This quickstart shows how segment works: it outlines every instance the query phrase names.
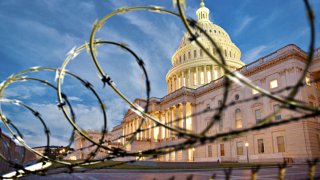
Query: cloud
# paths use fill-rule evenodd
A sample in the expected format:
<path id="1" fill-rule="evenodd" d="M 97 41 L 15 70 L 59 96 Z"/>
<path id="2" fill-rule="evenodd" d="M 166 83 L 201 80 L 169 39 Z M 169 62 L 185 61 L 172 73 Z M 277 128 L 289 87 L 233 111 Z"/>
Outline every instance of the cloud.
<path id="1" fill-rule="evenodd" d="M 45 122 L 50 131 L 50 145 L 67 145 L 70 136 L 73 128 L 64 116 L 61 110 L 54 104 L 32 103 L 30 106 L 41 114 L 41 116 Z M 26 142 L 32 147 L 37 146 L 41 146 L 46 145 L 46 137 L 44 133 L 44 128 L 41 122 L 33 116 L 33 114 L 28 111 L 20 110 L 19 111 L 10 113 L 5 113 L 21 131 L 24 136 Z M 76 115 L 76 124 L 82 129 L 86 130 L 91 129 L 101 131 L 103 126 L 103 116 L 98 104 L 95 106 L 86 105 L 82 104 L 77 104 L 72 106 Z M 107 111 L 108 129 L 111 130 L 113 126 L 114 126 L 120 123 L 127 108 L 128 107 L 125 102 L 120 99 L 113 99 L 105 103 L 107 107 Z M 14 117 L 9 117 L 10 115 Z"/>
<path id="2" fill-rule="evenodd" d="M 68 100 L 80 102 L 84 101 L 82 99 L 74 96 L 70 96 L 72 97 L 68 97 Z"/>
<path id="3" fill-rule="evenodd" d="M 46 87 L 40 86 L 34 86 L 18 85 L 19 86 L 12 87 L 8 87 L 5 91 L 5 97 L 9 99 L 28 99 L 33 95 L 42 96 L 46 94 L 47 92 L 47 91 Z"/>
<path id="4" fill-rule="evenodd" d="M 243 59 L 244 62 L 251 62 L 258 59 L 258 58 L 262 56 L 262 52 L 264 52 L 268 47 L 264 45 L 263 45 L 256 47 L 250 50 L 244 54 Z"/>
<path id="5" fill-rule="evenodd" d="M 249 26 L 249 25 L 255 18 L 250 16 L 247 16 L 243 17 L 240 21 L 239 19 L 240 23 L 237 28 L 235 28 L 234 34 L 237 35 L 241 34 L 242 31 L 246 29 L 245 28 Z"/>

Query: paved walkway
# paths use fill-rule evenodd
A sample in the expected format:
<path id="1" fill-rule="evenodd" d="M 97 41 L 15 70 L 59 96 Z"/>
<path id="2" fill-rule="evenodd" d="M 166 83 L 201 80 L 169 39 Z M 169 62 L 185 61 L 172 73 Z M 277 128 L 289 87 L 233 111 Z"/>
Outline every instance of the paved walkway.
<path id="1" fill-rule="evenodd" d="M 23 178 L 27 180 L 36 179 L 42 180 L 51 179 L 69 179 L 82 180 L 86 179 L 91 180 L 110 179 L 115 180 L 150 180 L 154 179 L 161 180 L 167 180 L 174 176 L 176 180 L 182 180 L 186 178 L 191 175 L 193 176 L 192 180 L 208 180 L 215 173 L 215 179 L 220 180 L 225 179 L 224 169 L 218 169 L 206 170 L 202 169 L 186 170 L 177 170 L 171 169 L 173 170 L 94 170 L 90 172 L 82 173 L 63 174 L 59 174 L 47 176 L 37 176 L 33 175 Z M 308 178 L 308 169 L 307 165 L 294 165 L 291 167 L 287 168 L 286 173 L 285 179 L 292 180 L 303 180 Z M 258 180 L 268 180 L 277 179 L 278 173 L 278 168 L 261 168 L 258 174 Z M 243 169 L 234 169 L 231 175 L 231 179 L 240 180 L 245 180 L 250 179 L 251 169 L 241 168 Z M 320 179 L 320 168 L 318 165 L 316 172 L 316 179 Z"/>

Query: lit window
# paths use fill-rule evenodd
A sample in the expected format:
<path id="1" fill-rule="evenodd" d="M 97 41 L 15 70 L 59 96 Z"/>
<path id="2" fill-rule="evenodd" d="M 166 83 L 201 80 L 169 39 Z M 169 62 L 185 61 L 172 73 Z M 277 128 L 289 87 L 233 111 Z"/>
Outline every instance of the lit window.
<path id="1" fill-rule="evenodd" d="M 207 78 L 208 82 L 211 82 L 211 71 L 208 71 L 207 74 Z"/>
<path id="2" fill-rule="evenodd" d="M 258 139 L 258 152 L 259 154 L 264 153 L 264 144 L 263 139 Z"/>
<path id="3" fill-rule="evenodd" d="M 274 80 L 270 81 L 270 87 L 271 89 L 279 87 L 278 86 L 278 81 L 277 80 Z"/>
<path id="4" fill-rule="evenodd" d="M 240 109 L 236 109 L 235 114 L 235 122 L 236 128 L 242 128 L 242 119 L 241 110 Z"/>
<path id="5" fill-rule="evenodd" d="M 225 156 L 224 145 L 225 144 L 220 144 L 220 156 Z"/>
<path id="6" fill-rule="evenodd" d="M 214 70 L 214 78 L 217 79 L 218 79 L 218 71 L 216 70 Z"/>
<path id="7" fill-rule="evenodd" d="M 275 120 L 281 120 L 281 113 L 280 112 L 276 112 L 280 109 L 280 106 L 277 104 L 273 106 L 274 111 L 275 115 Z"/>
<path id="8" fill-rule="evenodd" d="M 212 146 L 210 145 L 208 145 L 208 157 L 212 157 Z"/>
<path id="9" fill-rule="evenodd" d="M 285 152 L 285 151 L 284 136 L 278 136 L 277 138 L 277 142 L 278 152 Z"/>
<path id="10" fill-rule="evenodd" d="M 197 85 L 197 75 L 198 74 L 194 73 L 194 80 L 193 78 L 194 82 L 194 85 Z"/>
<path id="11" fill-rule="evenodd" d="M 306 85 L 311 86 L 311 82 L 310 75 L 308 75 L 305 77 Z"/>
<path id="12" fill-rule="evenodd" d="M 252 89 L 252 94 L 254 95 L 259 93 L 260 92 L 254 89 Z"/>
<path id="13" fill-rule="evenodd" d="M 261 120 L 261 111 L 262 110 L 259 109 L 255 110 L 255 115 L 256 123 L 259 123 Z"/>
<path id="14" fill-rule="evenodd" d="M 187 78 L 183 77 L 183 85 L 181 86 L 186 86 L 186 79 Z"/>
<path id="15" fill-rule="evenodd" d="M 204 84 L 204 73 L 203 70 L 200 74 L 200 84 Z"/>
<path id="16" fill-rule="evenodd" d="M 237 151 L 237 155 L 243 155 L 243 142 L 241 141 L 239 142 L 237 142 L 236 145 Z"/>

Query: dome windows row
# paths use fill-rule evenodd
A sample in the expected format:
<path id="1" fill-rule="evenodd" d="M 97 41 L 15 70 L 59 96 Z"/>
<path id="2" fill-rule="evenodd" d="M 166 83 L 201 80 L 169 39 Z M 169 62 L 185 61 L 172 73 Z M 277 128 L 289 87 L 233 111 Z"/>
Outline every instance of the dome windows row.
<path id="1" fill-rule="evenodd" d="M 174 58 L 173 65 L 175 66 L 185 62 L 189 60 L 200 58 L 202 58 L 206 55 L 205 54 L 202 49 L 194 49 L 179 55 L 178 53 Z M 237 59 L 235 58 L 240 59 L 240 58 L 237 53 L 230 50 L 224 49 L 225 50 L 221 52 L 224 57 L 224 58 L 228 58 L 228 59 L 232 58 Z M 212 48 L 212 51 L 209 50 L 209 47 L 207 50 L 211 52 L 209 53 L 213 53 L 214 57 L 216 55 L 218 55 L 217 49 L 216 48 Z"/>
<path id="2" fill-rule="evenodd" d="M 210 35 L 214 35 L 210 37 L 214 39 L 215 40 L 217 40 L 221 42 L 229 42 L 230 40 L 229 36 L 222 31 L 215 29 L 214 29 L 210 27 L 202 27 L 204 31 L 205 32 L 209 34 Z M 186 33 L 183 38 L 183 39 L 180 44 L 180 48 L 181 47 L 185 46 L 190 43 L 190 34 Z M 200 35 L 200 37 L 206 38 L 202 33 L 200 30 L 195 30 L 194 33 Z"/>

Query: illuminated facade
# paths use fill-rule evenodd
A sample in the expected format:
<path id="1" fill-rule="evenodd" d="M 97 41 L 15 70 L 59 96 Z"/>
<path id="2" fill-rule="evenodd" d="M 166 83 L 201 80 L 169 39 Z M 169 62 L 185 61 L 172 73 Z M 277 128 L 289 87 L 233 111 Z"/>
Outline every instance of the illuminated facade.
<path id="1" fill-rule="evenodd" d="M 223 99 L 224 85 L 223 71 L 196 45 L 190 42 L 187 32 L 183 37 L 177 50 L 171 58 L 172 66 L 166 76 L 168 94 L 161 98 L 150 98 L 149 114 L 155 117 L 159 122 L 189 130 L 195 133 L 200 133 L 206 128 L 214 113 L 213 109 L 217 108 Z M 182 150 L 163 155 L 153 160 L 160 161 L 226 161 L 243 162 L 247 161 L 247 153 L 251 162 L 285 161 L 292 162 L 304 161 L 308 158 L 320 157 L 320 118 L 310 118 L 305 120 L 261 130 L 250 132 L 226 141 L 217 141 L 199 147 Z M 225 59 L 229 69 L 238 72 L 252 81 L 255 85 L 272 92 L 276 92 L 289 86 L 293 86 L 301 75 L 306 63 L 307 53 L 294 45 L 288 45 L 245 66 L 241 59 L 241 52 L 222 28 L 210 21 L 209 16 L 209 10 L 202 1 L 197 11 L 198 23 L 217 43 L 220 50 Z M 213 135 L 234 130 L 252 127 L 265 117 L 280 108 L 279 103 L 266 97 L 261 97 L 242 103 L 237 103 L 233 106 L 228 107 L 223 113 L 220 122 L 215 124 L 206 134 Z M 142 132 L 138 133 L 134 142 L 127 144 L 128 138 L 121 138 L 121 145 L 126 144 L 125 149 L 132 152 L 137 152 L 160 147 L 177 144 L 186 141 L 167 129 L 160 127 L 150 128 L 156 126 L 155 122 L 148 120 L 142 124 Z M 313 63 L 305 80 L 306 85 L 302 87 L 296 96 L 297 100 L 303 101 L 314 106 L 320 106 L 320 84 L 311 80 L 320 78 L 320 50 L 318 49 L 315 54 Z M 129 109 L 123 119 L 122 123 L 112 131 L 116 138 L 129 135 L 136 131 L 141 121 L 140 117 Z M 229 90 L 228 103 L 252 98 L 260 94 L 256 91 L 233 83 Z M 301 115 L 297 112 L 284 109 L 274 117 L 273 121 L 280 121 Z M 217 51 L 203 35 L 198 32 L 200 40 L 205 44 L 210 53 L 217 57 Z M 135 103 L 144 108 L 146 101 L 142 99 L 136 99 Z M 282 91 L 278 95 L 288 96 L 288 91 Z M 210 111 L 202 113 L 205 109 Z"/>

